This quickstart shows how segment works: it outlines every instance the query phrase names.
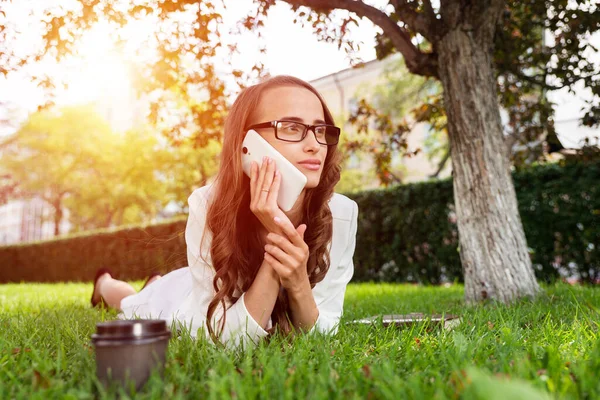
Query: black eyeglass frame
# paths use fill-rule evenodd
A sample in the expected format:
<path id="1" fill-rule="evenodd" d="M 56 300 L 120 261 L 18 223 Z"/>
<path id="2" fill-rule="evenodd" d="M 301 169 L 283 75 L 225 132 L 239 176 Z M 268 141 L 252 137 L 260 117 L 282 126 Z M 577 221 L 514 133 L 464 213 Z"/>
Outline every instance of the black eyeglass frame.
<path id="1" fill-rule="evenodd" d="M 338 144 L 341 131 L 339 127 L 332 125 L 326 124 L 322 124 L 310 125 L 300 122 L 292 120 L 275 120 L 251 125 L 246 128 L 245 131 L 252 129 L 274 128 L 276 138 L 279 140 L 288 142 L 297 143 L 303 141 L 308 133 L 309 130 L 313 132 L 318 143 L 324 145 L 333 146 Z M 277 124 L 281 122 L 295 123 L 304 126 L 304 130 L 302 136 L 300 140 L 289 140 L 280 138 L 277 133 Z M 315 128 L 320 126 L 324 126 L 334 128 L 337 130 L 337 135 L 335 143 L 324 143 L 320 142 L 316 135 Z"/>

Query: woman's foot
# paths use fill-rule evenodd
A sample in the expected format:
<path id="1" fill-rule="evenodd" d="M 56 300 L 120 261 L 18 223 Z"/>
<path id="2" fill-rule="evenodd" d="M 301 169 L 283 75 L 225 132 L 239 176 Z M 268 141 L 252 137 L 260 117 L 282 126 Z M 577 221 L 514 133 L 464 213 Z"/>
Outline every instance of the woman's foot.
<path id="1" fill-rule="evenodd" d="M 98 291 L 99 285 L 104 280 L 112 277 L 112 274 L 110 270 L 106 268 L 100 268 L 96 273 L 94 280 L 94 285 L 93 292 L 91 297 L 91 301 L 92 307 L 96 307 L 99 304 L 103 305 L 105 304 L 104 300 Z"/>
<path id="2" fill-rule="evenodd" d="M 143 286 L 141 290 L 142 290 L 149 285 L 155 281 L 161 278 L 161 275 L 157 273 L 152 273 L 148 278 Z"/>

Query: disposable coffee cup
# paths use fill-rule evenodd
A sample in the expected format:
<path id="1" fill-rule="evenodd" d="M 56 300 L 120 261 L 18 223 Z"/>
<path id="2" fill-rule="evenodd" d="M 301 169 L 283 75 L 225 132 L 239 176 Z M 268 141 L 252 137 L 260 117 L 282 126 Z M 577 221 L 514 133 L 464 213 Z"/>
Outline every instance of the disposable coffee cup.
<path id="1" fill-rule="evenodd" d="M 96 323 L 96 333 L 92 335 L 92 342 L 95 347 L 97 374 L 98 378 L 107 388 L 113 381 L 124 387 L 132 381 L 137 391 L 146 383 L 155 368 L 162 375 L 164 368 L 166 352 L 171 334 L 164 320 L 118 320 L 100 323 Z"/>

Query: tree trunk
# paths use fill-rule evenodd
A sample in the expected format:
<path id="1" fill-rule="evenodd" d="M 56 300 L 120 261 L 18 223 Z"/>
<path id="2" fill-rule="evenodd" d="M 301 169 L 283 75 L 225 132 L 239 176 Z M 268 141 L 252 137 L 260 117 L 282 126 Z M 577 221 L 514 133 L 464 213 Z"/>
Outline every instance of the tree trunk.
<path id="1" fill-rule="evenodd" d="M 201 187 L 206 185 L 208 177 L 207 176 L 204 165 L 201 162 L 200 164 L 200 170 L 201 178 L 200 185 Z"/>
<path id="2" fill-rule="evenodd" d="M 63 214 L 61 206 L 62 200 L 61 202 L 61 198 L 57 198 L 55 202 L 53 202 L 54 214 L 54 236 L 59 236 L 60 234 L 60 225 L 62 220 Z"/>
<path id="3" fill-rule="evenodd" d="M 437 42 L 439 74 L 443 85 L 453 168 L 453 183 L 459 235 L 460 255 L 465 281 L 465 300 L 470 303 L 488 298 L 505 302 L 524 296 L 533 296 L 540 290 L 535 278 L 519 213 L 507 154 L 503 137 L 497 99 L 495 78 L 492 68 L 492 45 L 488 41 L 477 38 L 472 27 L 458 25 Z"/>
<path id="4" fill-rule="evenodd" d="M 105 216 L 103 221 L 101 224 L 101 228 L 108 228 L 112 225 L 111 224 L 115 211 L 113 210 L 111 211 L 109 207 L 106 207 L 104 214 Z"/>

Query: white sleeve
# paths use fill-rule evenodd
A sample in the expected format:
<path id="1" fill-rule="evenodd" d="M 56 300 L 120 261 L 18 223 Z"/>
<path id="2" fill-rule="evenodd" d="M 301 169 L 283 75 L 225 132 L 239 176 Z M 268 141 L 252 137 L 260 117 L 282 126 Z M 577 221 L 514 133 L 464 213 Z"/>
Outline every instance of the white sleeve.
<path id="1" fill-rule="evenodd" d="M 358 210 L 357 204 L 353 200 L 353 211 L 350 223 L 350 229 L 349 240 L 345 250 L 340 260 L 340 264 L 335 266 L 331 265 L 326 276 L 321 283 L 326 284 L 326 290 L 321 291 L 327 295 L 320 297 L 315 296 L 315 301 L 319 311 L 319 315 L 315 324 L 308 333 L 319 331 L 325 333 L 333 334 L 337 333 L 340 318 L 343 312 L 344 298 L 347 285 L 350 281 L 354 273 L 353 258 L 356 242 Z"/>
<path id="2" fill-rule="evenodd" d="M 208 230 L 204 235 L 202 246 L 202 253 L 205 260 L 200 257 L 200 244 L 204 228 L 207 209 L 207 198 L 198 188 L 188 197 L 189 213 L 185 233 L 185 239 L 187 247 L 187 259 L 194 281 L 194 291 L 202 312 L 197 314 L 204 315 L 205 321 L 209 303 L 214 298 L 215 292 L 213 286 L 213 281 L 215 273 L 210 254 L 210 247 L 212 235 Z M 242 293 L 239 299 L 226 310 L 226 319 L 221 341 L 228 347 L 236 347 L 240 344 L 257 344 L 260 338 L 269 334 L 259 325 L 249 313 L 244 302 L 245 293 Z M 220 326 L 218 322 L 223 314 L 223 308 L 219 303 L 212 318 L 211 324 L 215 329 L 215 333 Z M 210 339 L 207 328 L 205 329 L 206 337 Z"/>

